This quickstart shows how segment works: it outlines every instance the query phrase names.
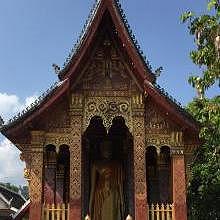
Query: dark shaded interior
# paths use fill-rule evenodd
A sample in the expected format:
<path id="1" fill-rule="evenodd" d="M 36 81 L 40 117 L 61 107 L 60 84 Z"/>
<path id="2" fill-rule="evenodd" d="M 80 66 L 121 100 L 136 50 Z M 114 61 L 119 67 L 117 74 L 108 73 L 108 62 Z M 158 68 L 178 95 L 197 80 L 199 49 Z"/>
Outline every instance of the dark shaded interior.
<path id="1" fill-rule="evenodd" d="M 172 199 L 171 192 L 172 185 L 171 187 L 171 164 L 170 151 L 169 147 L 165 146 L 160 147 L 160 151 L 158 155 L 157 149 L 153 146 L 149 146 L 147 149 L 146 154 L 146 172 L 147 192 L 148 204 L 165 203 L 171 203 Z"/>
<path id="2" fill-rule="evenodd" d="M 83 186 L 82 190 L 83 198 L 83 211 L 82 215 L 85 217 L 88 213 L 89 209 L 89 201 L 91 185 L 91 170 L 92 164 L 96 161 L 100 161 L 101 159 L 100 147 L 102 142 L 107 139 L 111 142 L 112 155 L 112 160 L 116 160 L 120 162 L 123 168 L 124 180 L 123 186 L 124 190 L 125 215 L 128 215 L 128 213 L 133 214 L 134 212 L 134 201 L 133 194 L 134 190 L 133 175 L 133 139 L 131 134 L 126 126 L 124 118 L 120 116 L 114 118 L 111 126 L 108 132 L 104 126 L 102 118 L 98 116 L 96 116 L 91 119 L 90 124 L 85 132 L 83 136 L 82 157 L 83 155 L 83 173 L 82 178 Z"/>

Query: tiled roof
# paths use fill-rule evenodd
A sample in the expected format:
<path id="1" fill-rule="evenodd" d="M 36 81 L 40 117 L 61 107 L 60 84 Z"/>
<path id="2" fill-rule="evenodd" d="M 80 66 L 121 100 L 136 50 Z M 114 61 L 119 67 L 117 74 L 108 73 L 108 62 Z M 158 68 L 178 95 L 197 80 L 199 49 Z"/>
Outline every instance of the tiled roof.
<path id="1" fill-rule="evenodd" d="M 28 210 L 30 206 L 30 200 L 31 199 L 27 200 L 19 210 L 14 214 L 12 218 L 15 219 L 22 219 L 22 217 L 30 210 Z"/>
<path id="2" fill-rule="evenodd" d="M 0 126 L 0 131 L 1 131 L 11 126 L 17 122 L 18 121 L 24 118 L 29 115 L 34 111 L 45 101 L 51 97 L 58 88 L 62 85 L 64 81 L 60 81 L 55 83 L 48 89 L 44 92 L 29 106 L 28 106 L 23 110 L 16 115 L 8 121 Z"/>
<path id="3" fill-rule="evenodd" d="M 0 186 L 0 193 L 9 201 L 11 201 L 11 206 L 17 209 L 20 209 L 25 202 L 26 202 L 25 198 L 21 195 L 13 191 L 8 189 L 5 187 L 1 185 Z"/>
<path id="4" fill-rule="evenodd" d="M 199 122 L 195 120 L 195 118 L 188 112 L 186 110 L 182 105 L 182 104 L 175 99 L 175 98 L 170 95 L 169 94 L 166 90 L 159 85 L 155 83 L 154 85 L 153 85 L 156 90 L 164 97 L 172 104 L 184 115 L 188 118 L 189 118 L 194 121 L 194 122 L 198 124 Z"/>

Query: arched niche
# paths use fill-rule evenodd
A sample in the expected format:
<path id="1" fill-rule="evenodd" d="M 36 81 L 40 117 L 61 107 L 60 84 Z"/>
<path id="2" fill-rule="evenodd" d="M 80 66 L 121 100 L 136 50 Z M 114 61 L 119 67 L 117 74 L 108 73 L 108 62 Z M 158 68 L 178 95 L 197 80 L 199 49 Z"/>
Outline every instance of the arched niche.
<path id="1" fill-rule="evenodd" d="M 43 172 L 44 176 L 43 180 L 44 192 L 44 203 L 49 204 L 55 203 L 55 199 L 56 183 L 56 165 L 57 161 L 56 148 L 54 145 L 48 144 L 44 149 L 44 167 Z"/>
<path id="2" fill-rule="evenodd" d="M 108 134 L 108 138 L 111 140 L 112 144 L 113 156 L 114 160 L 117 160 L 121 162 L 123 168 L 124 176 L 124 187 L 123 185 L 124 190 L 125 210 L 126 217 L 130 213 L 133 217 L 134 215 L 134 160 L 133 137 L 129 130 L 129 129 L 126 124 L 126 120 L 121 116 L 117 116 L 113 118 L 111 127 L 109 129 Z"/>
<path id="3" fill-rule="evenodd" d="M 87 128 L 83 135 L 82 152 L 82 166 L 83 176 L 82 174 L 83 182 L 82 192 L 83 196 L 83 211 L 82 215 L 85 216 L 89 211 L 89 204 L 91 184 L 91 169 L 94 163 L 98 161 L 102 161 L 101 147 L 103 142 L 107 139 L 111 143 L 112 157 L 112 161 L 119 161 L 123 168 L 124 177 L 123 184 L 124 192 L 125 214 L 134 214 L 134 201 L 133 194 L 134 190 L 133 175 L 133 138 L 128 128 L 125 123 L 125 119 L 121 116 L 114 117 L 110 126 L 108 132 L 104 125 L 101 116 L 94 116 L 90 121 L 90 123 Z"/>
<path id="4" fill-rule="evenodd" d="M 146 174 L 147 190 L 147 194 L 148 202 L 149 204 L 154 203 L 154 204 L 159 203 L 171 203 L 172 198 L 172 194 L 171 173 L 171 164 L 170 147 L 168 146 L 154 147 L 156 146 L 148 146 L 146 152 Z"/>
<path id="5" fill-rule="evenodd" d="M 70 155 L 69 146 L 67 145 L 61 145 L 59 148 L 59 152 L 57 156 L 57 163 L 56 182 L 56 203 L 63 203 L 67 204 L 69 201 L 69 193 L 70 175 Z"/>
<path id="6" fill-rule="evenodd" d="M 159 200 L 159 188 L 158 169 L 158 159 L 157 148 L 154 146 L 148 146 L 146 150 L 146 156 L 145 154 L 146 160 L 146 174 L 147 190 L 147 194 L 148 204 L 155 203 L 157 203 Z"/>
<path id="7" fill-rule="evenodd" d="M 168 146 L 161 146 L 160 148 L 160 152 L 158 160 L 158 166 L 159 184 L 160 198 L 160 202 L 165 203 L 171 203 L 172 197 L 172 193 L 171 174 L 171 160 L 170 147 Z"/>
<path id="8" fill-rule="evenodd" d="M 94 161 L 99 160 L 100 158 L 100 145 L 103 140 L 107 137 L 107 132 L 105 127 L 104 127 L 102 118 L 99 116 L 96 116 L 92 117 L 89 124 L 82 137 L 82 176 L 83 182 L 82 187 L 82 191 L 83 199 L 82 197 L 83 208 L 82 217 L 85 217 L 89 212 L 89 201 L 91 185 L 91 167 Z"/>

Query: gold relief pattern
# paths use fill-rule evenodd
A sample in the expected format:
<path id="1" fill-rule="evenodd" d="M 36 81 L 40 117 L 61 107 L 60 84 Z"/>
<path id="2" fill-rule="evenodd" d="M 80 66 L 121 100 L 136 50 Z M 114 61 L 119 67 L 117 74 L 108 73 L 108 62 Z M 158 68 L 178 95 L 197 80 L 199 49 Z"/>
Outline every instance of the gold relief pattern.
<path id="1" fill-rule="evenodd" d="M 128 90 L 129 91 L 115 90 L 91 90 L 87 91 L 83 91 L 85 92 L 83 93 L 85 97 L 128 97 L 126 98 L 130 97 L 132 92 Z"/>
<path id="2" fill-rule="evenodd" d="M 146 186 L 145 167 L 145 128 L 144 117 L 140 117 L 134 116 L 133 119 L 133 126 L 134 146 L 134 168 L 135 186 L 135 190 L 136 196 L 146 198 Z"/>
<path id="3" fill-rule="evenodd" d="M 80 84 L 77 86 L 85 90 L 129 90 L 131 86 L 131 80 L 127 72 L 126 68 L 116 50 L 112 44 L 111 46 L 111 42 L 108 42 L 108 45 L 104 42 L 103 46 L 98 48 L 90 62 L 89 67 L 85 71 L 82 78 Z"/>
<path id="4" fill-rule="evenodd" d="M 48 132 L 63 132 L 69 127 L 70 121 L 68 110 L 68 105 L 66 101 L 63 101 L 53 109 L 53 113 L 48 116 L 47 124 L 46 122 L 45 125 L 46 125 L 45 130 Z"/>
<path id="5" fill-rule="evenodd" d="M 179 147 L 183 145 L 183 134 L 180 130 L 179 128 L 175 127 L 175 125 L 164 118 L 166 116 L 163 116 L 163 118 L 154 105 L 149 104 L 146 108 L 146 138 L 147 146 L 154 146 L 158 147 L 165 146 L 177 146 Z"/>
<path id="6" fill-rule="evenodd" d="M 46 139 L 45 146 L 49 145 L 50 144 L 54 145 L 54 146 L 58 147 L 62 145 L 66 145 L 70 146 L 73 145 L 74 142 L 73 141 L 69 134 L 65 134 L 67 133 L 69 132 L 67 132 L 65 133 L 50 133 L 46 134 Z"/>
<path id="7" fill-rule="evenodd" d="M 36 203 L 41 202 L 42 194 L 42 184 L 43 172 L 42 174 L 43 166 L 43 147 L 45 140 L 45 132 L 43 131 L 32 131 L 31 134 L 32 139 L 31 140 L 31 152 L 29 155 L 31 159 L 30 171 L 29 172 L 30 181 L 29 185 L 30 195 L 31 202 Z"/>
<path id="8" fill-rule="evenodd" d="M 81 197 L 81 145 L 82 127 L 82 116 L 78 115 L 75 115 L 74 110 L 71 110 L 71 122 L 70 145 L 70 199 L 80 199 Z"/>
<path id="9" fill-rule="evenodd" d="M 182 147 L 183 148 L 176 147 L 172 147 L 171 150 L 171 155 L 184 155 L 184 148 Z"/>
<path id="10" fill-rule="evenodd" d="M 171 136 L 169 135 L 151 134 L 153 135 L 146 134 L 146 138 L 147 146 L 162 146 L 166 145 L 167 146 L 171 146 L 172 144 L 171 140 Z"/>
<path id="11" fill-rule="evenodd" d="M 34 150 L 33 154 L 31 166 L 30 177 L 30 198 L 33 203 L 36 203 L 41 202 L 42 194 L 42 178 L 43 160 L 43 153 L 41 152 L 35 152 Z"/>
<path id="12" fill-rule="evenodd" d="M 170 134 L 146 134 L 146 138 L 147 146 L 154 146 L 158 147 L 163 146 L 177 146 L 179 147 L 183 145 L 182 134 L 182 132 L 170 132 Z"/>
<path id="13" fill-rule="evenodd" d="M 172 129 L 170 125 L 166 119 L 159 114 L 156 108 L 150 104 L 146 106 L 146 125 L 147 133 L 150 134 L 169 134 L 171 129 Z"/>
<path id="14" fill-rule="evenodd" d="M 31 179 L 31 173 L 30 169 L 26 168 L 24 168 L 24 174 L 23 172 L 24 178 L 28 181 L 32 180 Z"/>
<path id="15" fill-rule="evenodd" d="M 84 123 L 84 131 L 88 126 L 90 122 L 90 121 L 93 116 L 100 116 L 102 117 L 104 126 L 108 129 L 110 128 L 113 118 L 117 116 L 123 116 L 129 129 L 132 130 L 131 110 L 131 106 L 129 98 L 123 97 L 88 97 L 85 102 Z"/>

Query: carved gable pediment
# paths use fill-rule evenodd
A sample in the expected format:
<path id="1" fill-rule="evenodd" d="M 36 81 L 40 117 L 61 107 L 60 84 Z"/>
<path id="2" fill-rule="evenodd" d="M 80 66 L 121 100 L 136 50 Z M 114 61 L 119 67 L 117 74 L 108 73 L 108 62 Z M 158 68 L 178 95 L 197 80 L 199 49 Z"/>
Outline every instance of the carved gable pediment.
<path id="1" fill-rule="evenodd" d="M 146 118 L 146 127 L 148 131 L 148 133 L 155 134 L 169 134 L 173 131 L 177 131 L 179 130 L 178 126 L 177 126 L 166 117 L 166 114 L 162 114 L 157 108 L 156 106 L 152 105 L 151 105 L 147 107 Z"/>
<path id="2" fill-rule="evenodd" d="M 117 47 L 114 42 L 107 37 L 105 37 L 96 49 L 94 54 L 89 61 L 87 66 L 82 75 L 77 87 L 83 90 L 129 90 L 134 84 L 130 76 L 124 60 L 117 50 Z"/>

